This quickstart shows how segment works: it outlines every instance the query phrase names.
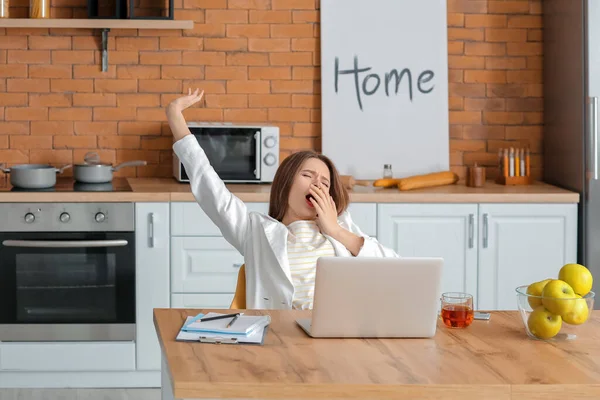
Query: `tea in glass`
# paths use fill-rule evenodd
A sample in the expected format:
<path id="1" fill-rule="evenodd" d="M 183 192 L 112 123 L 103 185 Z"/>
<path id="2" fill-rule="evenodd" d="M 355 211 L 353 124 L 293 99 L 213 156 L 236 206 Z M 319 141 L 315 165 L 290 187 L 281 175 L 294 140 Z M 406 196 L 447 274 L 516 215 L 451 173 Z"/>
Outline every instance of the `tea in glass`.
<path id="1" fill-rule="evenodd" d="M 443 294 L 441 300 L 442 303 L 441 316 L 443 322 L 447 327 L 456 328 L 464 328 L 469 326 L 472 322 L 474 317 L 473 302 L 472 295 L 465 293 L 460 293 L 452 292 Z"/>

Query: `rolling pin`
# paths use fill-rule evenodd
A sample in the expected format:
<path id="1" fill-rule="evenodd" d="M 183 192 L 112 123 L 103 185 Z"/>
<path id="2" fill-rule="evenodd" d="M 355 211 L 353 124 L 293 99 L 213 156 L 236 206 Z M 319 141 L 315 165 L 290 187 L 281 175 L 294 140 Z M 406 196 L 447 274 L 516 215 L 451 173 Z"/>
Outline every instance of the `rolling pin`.
<path id="1" fill-rule="evenodd" d="M 367 180 L 356 180 L 350 175 L 341 175 L 340 177 L 343 185 L 346 189 L 350 189 L 351 191 L 355 185 L 362 186 L 372 186 L 372 182 Z"/>

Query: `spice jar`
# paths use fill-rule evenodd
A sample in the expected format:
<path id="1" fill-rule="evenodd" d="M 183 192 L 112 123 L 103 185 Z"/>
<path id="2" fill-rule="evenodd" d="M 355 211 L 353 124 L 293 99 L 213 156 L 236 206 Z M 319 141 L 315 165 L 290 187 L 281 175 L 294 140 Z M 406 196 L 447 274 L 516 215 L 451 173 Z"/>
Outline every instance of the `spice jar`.
<path id="1" fill-rule="evenodd" d="M 50 18 L 50 0 L 30 0 L 30 5 L 29 14 L 30 18 Z"/>
<path id="2" fill-rule="evenodd" d="M 9 18 L 9 0 L 0 0 L 0 18 Z"/>
<path id="3" fill-rule="evenodd" d="M 476 162 L 474 166 L 468 167 L 467 186 L 472 187 L 480 187 L 484 186 L 486 178 L 485 171 L 485 167 L 478 166 Z"/>
<path id="4" fill-rule="evenodd" d="M 391 164 L 385 164 L 384 167 L 383 174 L 383 178 L 392 178 L 393 176 L 392 168 Z"/>

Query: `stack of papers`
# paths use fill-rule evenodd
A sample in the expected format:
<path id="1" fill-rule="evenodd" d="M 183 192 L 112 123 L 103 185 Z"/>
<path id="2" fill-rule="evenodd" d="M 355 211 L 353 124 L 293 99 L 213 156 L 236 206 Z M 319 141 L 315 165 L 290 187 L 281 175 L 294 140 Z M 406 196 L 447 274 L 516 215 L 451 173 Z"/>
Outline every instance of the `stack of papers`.
<path id="1" fill-rule="evenodd" d="M 267 327 L 271 321 L 269 316 L 253 316 L 240 314 L 231 327 L 227 327 L 232 318 L 227 318 L 201 322 L 200 318 L 208 318 L 223 315 L 218 313 L 212 313 L 200 314 L 194 317 L 188 316 L 176 338 L 179 341 L 196 341 L 211 343 L 247 343 L 262 344 Z"/>

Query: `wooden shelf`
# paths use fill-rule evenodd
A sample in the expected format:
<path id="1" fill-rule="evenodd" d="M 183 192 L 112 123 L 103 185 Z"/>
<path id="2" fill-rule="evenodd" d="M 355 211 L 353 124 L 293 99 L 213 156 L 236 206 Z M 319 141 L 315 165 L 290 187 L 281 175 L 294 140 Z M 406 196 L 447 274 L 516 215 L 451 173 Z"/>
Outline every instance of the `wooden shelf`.
<path id="1" fill-rule="evenodd" d="M 194 25 L 194 21 L 190 20 L 163 20 L 141 19 L 70 19 L 72 18 L 59 19 L 5 18 L 7 19 L 0 18 L 0 28 L 80 28 L 103 29 L 193 29 Z"/>

